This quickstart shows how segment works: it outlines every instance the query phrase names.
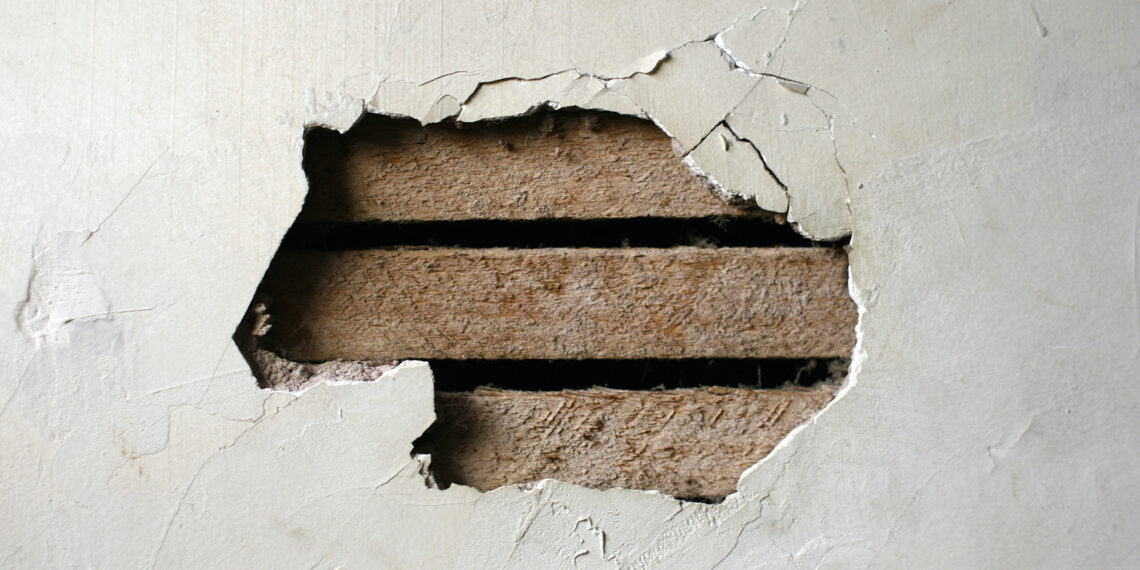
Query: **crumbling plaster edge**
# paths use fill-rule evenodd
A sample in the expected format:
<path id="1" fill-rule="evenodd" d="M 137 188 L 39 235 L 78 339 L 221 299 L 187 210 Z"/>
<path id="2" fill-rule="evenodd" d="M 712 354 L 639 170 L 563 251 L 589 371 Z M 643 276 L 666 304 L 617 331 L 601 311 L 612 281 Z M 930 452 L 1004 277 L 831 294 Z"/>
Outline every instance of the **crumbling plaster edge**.
<path id="1" fill-rule="evenodd" d="M 304 384 L 296 390 L 291 390 L 279 388 L 265 388 L 264 391 L 271 394 L 283 394 L 298 397 L 315 388 L 323 386 L 334 388 L 365 384 L 370 385 L 383 381 L 393 379 L 405 369 L 426 365 L 430 367 L 430 363 L 422 360 L 410 359 L 397 362 L 394 367 L 384 371 L 378 376 L 370 380 L 338 380 L 322 379 L 318 381 Z"/>

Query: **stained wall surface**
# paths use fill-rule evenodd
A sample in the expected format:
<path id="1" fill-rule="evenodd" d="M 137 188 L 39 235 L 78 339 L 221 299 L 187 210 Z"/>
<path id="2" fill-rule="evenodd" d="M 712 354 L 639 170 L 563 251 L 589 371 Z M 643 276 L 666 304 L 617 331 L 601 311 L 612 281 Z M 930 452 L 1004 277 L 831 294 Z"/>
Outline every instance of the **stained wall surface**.
<path id="1" fill-rule="evenodd" d="M 835 1 L 550 3 L 482 2 L 184 2 L 4 3 L 0 78 L 0 302 L 9 317 L 0 318 L 0 560 L 5 567 L 415 567 L 436 568 L 1137 567 L 1140 494 L 1138 235 L 1140 160 L 1140 5 L 1133 2 L 889 2 Z M 406 363 L 371 383 L 325 383 L 298 394 L 260 391 L 230 337 L 278 243 L 304 202 L 301 139 L 307 124 L 346 129 L 364 112 L 465 121 L 522 114 L 542 104 L 602 109 L 649 117 L 671 135 L 690 166 L 822 239 L 852 234 L 850 287 L 862 313 L 851 376 L 839 399 L 743 475 L 738 492 L 719 505 L 682 503 L 659 494 L 623 490 L 594 491 L 552 481 L 491 491 L 428 488 L 410 444 L 433 420 L 431 374 L 425 363 Z"/>

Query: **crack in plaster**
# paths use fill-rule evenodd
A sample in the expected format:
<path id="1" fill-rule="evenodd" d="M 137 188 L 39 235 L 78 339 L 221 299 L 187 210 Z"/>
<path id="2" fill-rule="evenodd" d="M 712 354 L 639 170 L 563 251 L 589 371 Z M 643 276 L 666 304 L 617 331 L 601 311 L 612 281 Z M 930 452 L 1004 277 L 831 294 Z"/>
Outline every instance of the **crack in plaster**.
<path id="1" fill-rule="evenodd" d="M 755 499 L 758 512 L 756 516 L 744 524 L 740 529 L 734 541 L 733 545 L 729 550 L 714 567 L 718 567 L 732 555 L 739 546 L 739 541 L 748 526 L 758 521 L 764 514 L 764 505 L 771 497 L 773 490 L 779 488 L 789 465 L 800 451 L 801 447 L 794 447 L 788 457 L 780 464 L 780 468 L 771 482 L 766 488 L 764 493 Z M 789 445 L 795 435 L 804 429 L 808 424 L 812 423 L 824 410 L 820 410 L 807 422 L 799 426 L 782 441 L 773 452 L 752 467 L 741 476 L 742 481 L 749 472 L 759 469 L 773 457 L 779 448 Z M 770 539 L 771 544 L 785 553 L 789 559 L 795 561 L 796 557 L 779 545 L 775 541 Z M 824 409 L 825 410 L 835 403 L 839 398 L 838 394 Z M 789 528 L 795 521 L 794 515 L 787 525 Z"/>
<path id="2" fill-rule="evenodd" d="M 818 109 L 827 121 L 829 137 L 833 153 L 834 160 L 837 167 L 842 176 L 844 183 L 844 188 L 846 199 L 846 207 L 849 215 L 851 215 L 850 203 L 851 201 L 851 189 L 847 171 L 840 159 L 835 130 L 836 114 L 827 111 L 809 96 L 809 102 Z"/>
<path id="3" fill-rule="evenodd" d="M 0 410 L 0 418 L 1 420 L 8 410 L 10 405 L 22 387 L 24 381 L 34 362 L 39 350 L 37 349 L 32 355 L 29 360 L 23 371 L 19 377 L 13 389 Z"/>
<path id="4" fill-rule="evenodd" d="M 312 498 L 301 504 L 295 506 L 280 517 L 283 520 L 291 520 L 295 515 L 303 510 L 321 502 L 337 496 L 360 491 L 370 491 L 374 493 L 404 474 L 411 468 L 418 469 L 415 465 L 416 459 L 409 459 L 390 475 L 375 485 L 369 485 L 339 488 L 335 491 L 329 491 L 325 490 L 324 494 Z M 354 516 L 346 516 L 344 525 L 356 517 Z M 362 503 L 358 508 L 357 513 L 368 506 Z"/>
<path id="5" fill-rule="evenodd" d="M 731 123 L 731 118 L 749 98 L 763 79 L 772 79 L 791 91 L 806 96 L 827 122 L 831 158 L 844 182 L 842 205 L 850 218 L 851 189 L 848 175 L 839 154 L 835 130 L 836 117 L 809 96 L 811 91 L 816 90 L 837 101 L 833 95 L 815 86 L 774 73 L 753 70 L 734 56 L 724 40 L 724 34 L 735 26 L 743 16 L 738 16 L 732 23 L 702 39 L 689 41 L 668 49 L 654 59 L 648 70 L 637 70 L 627 75 L 611 77 L 579 72 L 574 66 L 531 77 L 511 76 L 478 82 L 458 98 L 449 93 L 438 96 L 427 115 L 419 118 L 422 124 L 449 119 L 460 119 L 476 98 L 490 86 L 541 82 L 563 74 L 575 74 L 567 82 L 567 86 L 553 94 L 531 102 L 515 115 L 526 115 L 545 107 L 557 109 L 565 105 L 565 96 L 576 80 L 591 79 L 601 82 L 602 87 L 581 103 L 571 102 L 571 106 L 583 103 L 588 104 L 604 93 L 612 93 L 629 102 L 670 137 L 677 141 L 676 133 L 631 96 L 612 89 L 616 82 L 643 75 L 651 76 L 681 49 L 695 44 L 708 43 L 716 47 L 728 64 L 730 71 L 738 71 L 758 80 L 736 102 L 702 133 L 696 144 L 684 150 L 682 158 L 695 174 L 706 176 L 723 195 L 739 195 L 718 182 L 690 159 L 692 152 L 702 144 L 721 126 L 729 130 L 737 140 L 748 144 L 759 158 L 766 172 L 784 192 L 786 203 L 791 203 L 798 192 L 776 173 L 770 160 L 756 142 L 741 134 Z M 810 238 L 815 237 L 813 232 L 806 230 L 803 222 L 834 207 L 834 201 L 791 221 L 796 231 Z M 417 84 L 421 86 L 457 75 L 481 75 L 477 72 L 462 70 L 443 74 Z M 375 103 L 362 102 L 360 113 L 381 108 L 374 102 L 386 80 L 378 85 L 371 100 Z M 802 8 L 798 0 L 789 13 L 786 31 Z M 753 20 L 766 9 L 762 8 L 748 15 Z M 850 228 L 839 230 L 839 236 L 849 234 Z M 786 213 L 787 209 L 782 207 L 770 211 Z M 783 46 L 787 39 L 786 32 L 778 45 Z M 492 117 L 478 116 L 475 120 Z"/>
<path id="6" fill-rule="evenodd" d="M 753 76 L 768 77 L 777 80 L 780 85 L 796 93 L 807 96 L 810 102 L 825 117 L 834 162 L 843 180 L 844 188 L 844 206 L 849 220 L 852 214 L 850 205 L 851 201 L 851 183 L 840 156 L 835 132 L 836 114 L 826 110 L 812 97 L 810 92 L 818 92 L 824 94 L 846 110 L 847 106 L 832 93 L 815 85 L 787 77 L 782 74 L 782 65 L 779 73 L 772 73 L 766 67 L 786 43 L 794 18 L 804 10 L 800 0 L 797 0 L 789 12 L 785 31 L 773 53 L 767 60 L 765 70 L 761 71 L 753 69 L 733 54 L 724 37 L 731 27 L 718 34 L 713 43 L 717 46 L 733 68 L 741 70 Z M 828 210 L 833 202 L 793 222 L 798 231 L 808 237 L 812 237 L 799 222 L 809 219 L 818 213 Z M 848 234 L 852 231 L 848 227 L 844 233 Z"/>
<path id="7" fill-rule="evenodd" d="M 209 376 L 207 384 L 197 401 L 195 405 L 201 405 L 206 397 L 209 393 L 217 376 L 217 372 L 226 354 L 234 344 L 232 340 L 227 339 L 228 341 L 224 346 Z"/>
<path id="8" fill-rule="evenodd" d="M 111 210 L 96 226 L 89 234 L 83 242 L 84 244 L 97 234 L 102 228 L 118 211 L 136 190 L 146 179 L 164 156 L 172 150 L 173 146 L 168 146 L 161 152 L 155 158 L 132 185 L 124 194 Z"/>
<path id="9" fill-rule="evenodd" d="M 423 87 L 440 80 L 459 75 L 477 76 L 481 73 L 459 70 L 442 74 L 417 84 L 414 84 L 418 87 Z M 407 82 L 411 84 L 415 83 Z"/>
<path id="10" fill-rule="evenodd" d="M 464 109 L 479 93 L 485 87 L 498 84 L 539 82 L 561 74 L 574 73 L 577 79 L 589 78 L 597 80 L 608 88 L 610 82 L 629 78 L 639 75 L 651 75 L 668 57 L 676 48 L 642 58 L 648 62 L 646 69 L 638 69 L 627 75 L 608 76 L 581 72 L 574 66 L 535 76 L 507 76 L 494 79 L 479 81 L 471 88 L 457 97 L 449 93 L 440 95 L 430 107 L 435 110 L 445 99 L 453 99 L 456 103 L 455 110 L 442 114 L 434 114 L 430 112 L 424 117 L 412 117 L 424 124 L 434 123 L 459 117 Z M 362 101 L 362 112 L 376 112 L 395 117 L 403 117 L 407 115 L 385 111 L 370 102 L 376 100 L 381 90 L 385 85 L 396 84 L 404 84 L 417 87 L 423 87 L 446 78 L 462 75 L 479 77 L 485 73 L 461 70 L 442 74 L 419 83 L 401 80 L 381 79 L 369 100 Z M 545 105 L 552 105 L 558 101 L 535 101 L 523 115 L 528 114 Z M 306 128 L 315 127 L 338 128 L 320 121 L 306 122 Z M 315 102 L 312 107 L 315 112 Z"/>
<path id="11" fill-rule="evenodd" d="M 531 77 L 509 76 L 478 82 L 463 94 L 443 94 L 436 98 L 427 114 L 417 118 L 424 124 L 462 117 L 463 113 L 488 86 L 539 82 L 563 74 L 574 74 L 568 85 L 578 80 L 591 79 L 599 81 L 603 87 L 583 103 L 588 103 L 605 92 L 619 95 L 640 110 L 640 115 L 649 119 L 675 141 L 677 135 L 658 118 L 627 94 L 612 89 L 616 82 L 643 75 L 651 76 L 678 51 L 688 46 L 705 43 L 715 46 L 729 65 L 730 71 L 739 71 L 759 80 L 769 77 L 791 91 L 807 96 L 811 90 L 816 90 L 838 101 L 832 94 L 813 85 L 774 73 L 752 69 L 746 64 L 735 57 L 723 36 L 746 17 L 751 21 L 770 8 L 762 7 L 752 12 L 736 17 L 731 23 L 701 39 L 684 42 L 646 59 L 651 62 L 647 69 L 638 69 L 627 75 L 610 77 L 581 72 L 574 66 Z M 682 160 L 687 158 L 720 126 L 730 129 L 736 138 L 752 147 L 759 157 L 767 172 L 783 190 L 789 203 L 798 192 L 780 177 L 764 152 L 754 141 L 741 135 L 731 124 L 730 118 L 751 95 L 758 85 L 759 81 L 702 133 L 697 143 L 684 150 Z M 812 104 L 821 112 L 827 121 L 833 160 L 844 182 L 843 206 L 850 216 L 850 182 L 840 157 L 835 132 L 835 115 L 826 111 L 813 99 Z M 530 102 L 526 108 L 515 115 L 526 115 L 544 107 L 558 109 L 566 104 L 561 100 L 566 94 L 566 88 L 552 96 Z M 798 0 L 788 11 L 785 27 L 773 54 L 786 44 L 789 32 L 797 16 L 802 12 L 804 5 Z M 366 111 L 378 111 L 395 117 L 401 114 L 384 112 L 375 102 L 382 86 L 400 81 L 381 80 L 369 102 L 362 100 L 361 115 Z M 479 76 L 483 73 L 466 70 L 458 70 L 442 74 L 419 83 L 403 82 L 418 86 L 422 86 L 457 75 Z M 808 237 L 815 237 L 804 228 L 803 222 L 832 207 L 825 204 L 821 209 L 807 213 L 792 222 L 797 231 Z M 714 185 L 724 194 L 736 195 L 714 181 Z M 691 162 L 686 163 L 699 175 L 704 173 Z M 847 228 L 840 232 L 840 236 L 850 233 L 851 229 Z M 773 210 L 780 214 L 788 210 Z"/>
<path id="12" fill-rule="evenodd" d="M 784 190 L 786 197 L 790 200 L 790 196 L 787 185 L 781 180 L 771 168 L 760 149 L 749 139 L 740 135 L 726 120 L 722 122 L 725 128 L 739 141 L 746 143 L 755 153 L 763 165 L 770 177 Z"/>
<path id="13" fill-rule="evenodd" d="M 801 13 L 801 0 L 796 0 L 793 6 L 786 13 L 785 26 L 779 40 L 773 49 L 765 53 L 765 69 L 763 73 L 751 69 L 739 62 L 725 42 L 723 36 L 734 28 L 739 19 L 735 20 L 732 24 L 714 35 L 713 40 L 725 55 L 735 66 L 753 73 L 761 74 L 775 77 L 777 76 L 768 72 L 767 67 L 776 56 L 786 43 L 795 17 Z M 763 7 L 750 15 L 749 22 L 754 21 L 762 13 L 768 11 L 769 7 Z"/>
<path id="14" fill-rule="evenodd" d="M 1131 225 L 1133 229 L 1130 235 L 1132 243 L 1132 248 L 1133 254 L 1129 260 L 1132 267 L 1129 273 L 1133 276 L 1132 285 L 1135 310 L 1135 322 L 1140 324 L 1140 199 L 1135 199 L 1136 203 L 1136 207 L 1131 209 L 1132 217 Z M 1134 338 L 1131 358 L 1134 362 L 1140 355 L 1140 338 Z"/>
<path id="15" fill-rule="evenodd" d="M 773 50 L 771 56 L 766 63 L 766 69 L 779 53 L 786 43 L 792 26 L 796 17 L 800 12 L 801 8 L 801 0 L 796 0 L 793 6 L 788 12 L 784 32 L 780 40 Z"/>
<path id="16" fill-rule="evenodd" d="M 749 90 L 745 92 L 737 102 L 731 106 L 729 110 L 721 114 L 718 120 L 707 129 L 690 148 L 685 149 L 682 158 L 686 157 L 706 139 L 722 123 L 752 94 L 759 82 L 757 81 Z M 715 38 L 733 26 L 735 22 L 728 27 L 709 36 L 704 39 L 686 42 L 667 51 L 665 59 L 672 58 L 674 53 L 688 46 L 712 43 L 715 47 L 716 43 Z M 660 129 L 676 141 L 678 137 L 667 126 L 630 96 L 625 96 L 641 110 L 643 115 L 650 119 Z M 735 70 L 730 59 L 730 72 Z M 607 87 L 612 87 L 613 80 L 607 83 Z M 633 78 L 635 74 L 622 79 Z M 741 69 L 747 73 L 747 70 Z"/>
<path id="17" fill-rule="evenodd" d="M 710 569 L 713 570 L 719 568 L 735 551 L 739 546 L 740 541 L 743 535 L 749 527 L 759 521 L 763 515 L 763 511 L 762 504 L 769 498 L 770 494 L 766 494 L 756 500 L 759 506 L 756 515 L 744 523 L 738 530 L 734 538 L 732 546 L 728 550 Z"/>
<path id="18" fill-rule="evenodd" d="M 275 416 L 285 409 L 297 402 L 300 398 L 294 397 L 282 405 L 275 407 L 271 413 L 267 406 L 272 400 L 267 398 L 263 403 L 262 415 L 250 421 L 250 425 L 236 436 L 228 443 L 220 447 L 203 461 L 198 467 L 186 486 L 173 513 L 167 523 L 162 537 L 156 550 L 150 566 L 152 570 L 157 567 L 158 561 L 169 537 L 170 531 L 186 503 L 190 493 L 198 479 L 212 461 L 226 450 L 235 446 L 247 435 L 262 422 L 268 418 Z"/>
<path id="19" fill-rule="evenodd" d="M 624 76 L 605 76 L 581 72 L 573 67 L 551 72 L 540 76 L 528 77 L 509 76 L 497 79 L 478 82 L 472 90 L 459 104 L 460 110 L 444 119 L 457 117 L 461 115 L 463 109 L 468 106 L 484 87 L 503 84 L 539 82 L 563 74 L 572 73 L 578 76 L 571 81 L 583 79 L 594 79 L 599 81 L 607 90 L 612 82 L 630 78 L 640 75 L 652 75 L 668 58 L 670 53 L 678 48 L 673 48 L 658 56 L 648 70 L 639 70 Z M 526 115 L 544 106 L 552 106 L 555 110 L 561 107 L 561 101 L 547 100 L 532 102 L 526 111 L 521 115 Z"/>
<path id="20" fill-rule="evenodd" d="M 278 416 L 295 404 L 301 401 L 304 393 L 317 386 L 326 385 L 335 387 L 362 384 L 373 386 L 379 385 L 377 381 L 337 381 L 323 380 L 296 392 L 272 391 L 270 397 L 263 400 L 261 413 L 256 418 L 245 420 L 233 420 L 249 424 L 226 443 L 217 447 L 197 467 L 182 493 L 172 514 L 165 526 L 162 537 L 152 559 L 151 568 L 155 568 L 169 538 L 171 530 L 186 504 L 192 490 L 204 471 L 219 457 L 226 451 L 236 446 L 264 422 Z M 393 481 L 410 466 L 419 464 L 415 457 L 411 457 L 377 484 L 361 488 L 371 488 L 377 490 Z M 176 406 L 169 406 L 167 412 L 167 441 L 163 448 L 155 452 L 137 456 L 132 459 L 157 455 L 169 446 L 171 441 L 170 429 L 173 423 L 170 419 L 171 413 Z M 279 445 L 302 439 L 305 433 L 316 424 L 308 423 L 303 426 L 300 435 L 282 440 Z M 334 422 L 316 422 L 321 425 L 331 425 L 344 419 L 344 417 L 342 409 Z M 326 494 L 327 498 L 352 489 L 342 489 Z M 387 372 L 394 373 L 402 367 L 397 367 Z M 201 411 L 206 411 L 194 406 L 184 406 Z M 427 424 L 431 423 L 432 419 L 427 420 Z"/>
<path id="21" fill-rule="evenodd" d="M 749 140 L 738 135 L 726 121 L 721 121 L 717 128 L 723 128 L 733 140 L 726 139 L 724 132 L 719 134 L 721 146 L 720 152 L 729 153 L 732 145 L 738 143 L 746 145 L 757 159 L 766 176 L 777 186 L 780 197 L 780 204 L 770 203 L 771 197 L 767 196 L 764 188 L 757 187 L 751 192 L 746 191 L 744 184 L 739 184 L 739 180 L 733 182 L 725 179 L 722 174 L 709 172 L 716 165 L 715 161 L 702 167 L 702 163 L 716 160 L 715 157 L 698 158 L 697 153 L 702 153 L 710 143 L 705 140 L 698 144 L 684 156 L 683 161 L 693 173 L 708 180 L 725 200 L 735 197 L 752 200 L 761 208 L 768 211 L 784 214 L 788 211 L 789 195 L 787 187 L 771 170 L 756 145 Z M 741 170 L 748 170 L 744 167 L 737 167 Z M 717 153 L 716 148 L 710 152 Z M 717 170 L 727 170 L 722 168 Z"/>
<path id="22" fill-rule="evenodd" d="M 708 39 L 697 42 L 688 42 L 684 45 L 706 42 L 715 45 L 729 65 L 731 71 L 739 71 L 759 80 L 741 98 L 737 103 L 721 116 L 719 121 L 709 127 L 692 147 L 686 150 L 684 158 L 688 158 L 719 127 L 723 126 L 731 131 L 737 139 L 748 143 L 756 152 L 767 171 L 785 192 L 790 204 L 795 193 L 781 177 L 777 175 L 770 162 L 755 142 L 743 136 L 732 126 L 730 117 L 737 113 L 740 106 L 746 102 L 765 77 L 775 80 L 783 87 L 801 95 L 808 96 L 810 91 L 816 90 L 843 105 L 833 94 L 810 84 L 773 73 L 756 71 L 734 57 L 724 42 L 723 35 L 735 25 L 735 21 L 731 25 L 713 35 Z M 844 199 L 843 206 L 850 218 L 850 182 L 839 155 L 835 132 L 835 114 L 827 112 L 813 99 L 809 96 L 809 101 L 823 116 L 827 122 L 829 141 L 832 151 L 832 158 L 844 182 Z M 813 239 L 815 234 L 806 230 L 802 222 L 809 219 L 830 208 L 830 203 L 791 222 L 799 233 Z M 643 114 L 649 118 L 660 128 L 675 139 L 675 134 L 670 132 L 669 128 L 639 104 Z M 789 25 L 801 8 L 798 0 L 789 19 Z M 697 173 L 702 175 L 699 168 L 693 168 L 696 162 L 686 162 Z M 848 227 L 840 236 L 851 233 Z M 714 182 L 722 191 L 726 190 L 723 186 Z M 755 18 L 760 12 L 756 12 L 751 17 Z M 680 47 L 670 50 L 670 54 L 674 51 Z"/>

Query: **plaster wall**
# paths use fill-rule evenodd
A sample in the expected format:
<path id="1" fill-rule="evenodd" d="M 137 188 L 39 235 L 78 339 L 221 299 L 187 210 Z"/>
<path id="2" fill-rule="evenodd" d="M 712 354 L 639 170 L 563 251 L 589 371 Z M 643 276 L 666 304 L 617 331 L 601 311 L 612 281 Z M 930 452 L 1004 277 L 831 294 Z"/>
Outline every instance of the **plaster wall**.
<path id="1" fill-rule="evenodd" d="M 1140 114 L 1140 5 L 1132 2 L 877 2 L 845 1 L 556 3 L 471 2 L 182 2 L 3 3 L 0 163 L 0 343 L 0 560 L 5 567 L 417 567 L 434 568 L 1137 567 L 1140 468 L 1138 250 Z M 663 495 L 625 490 L 594 491 L 552 481 L 488 492 L 428 489 L 410 444 L 433 420 L 429 366 L 408 362 L 372 383 L 325 383 L 299 394 L 260 391 L 229 337 L 307 190 L 299 159 L 306 124 L 346 129 L 365 111 L 461 121 L 518 114 L 541 104 L 588 107 L 648 116 L 674 137 L 693 168 L 795 221 L 803 233 L 829 238 L 851 233 L 851 290 L 862 312 L 855 361 L 843 395 L 742 477 L 738 492 L 720 505 L 681 503 Z"/>

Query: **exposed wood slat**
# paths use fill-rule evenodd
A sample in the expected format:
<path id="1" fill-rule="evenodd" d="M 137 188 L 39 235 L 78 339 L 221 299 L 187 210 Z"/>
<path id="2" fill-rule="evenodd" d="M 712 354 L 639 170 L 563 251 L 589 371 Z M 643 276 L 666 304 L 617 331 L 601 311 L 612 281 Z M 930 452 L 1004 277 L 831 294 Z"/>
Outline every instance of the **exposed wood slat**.
<path id="1" fill-rule="evenodd" d="M 463 125 L 436 124 L 422 127 L 415 121 L 369 116 L 344 135 L 318 130 L 308 134 L 305 164 L 311 187 L 300 221 L 307 222 L 418 221 L 493 219 L 684 217 L 749 214 L 714 195 L 709 184 L 692 173 L 673 152 L 670 138 L 646 120 L 607 114 L 561 112 L 499 123 Z"/>
<path id="2" fill-rule="evenodd" d="M 677 497 L 717 499 L 734 491 L 741 472 L 764 457 L 790 431 L 831 400 L 838 384 L 828 383 L 812 388 L 757 390 L 718 387 L 667 391 L 634 391 L 599 389 L 556 392 L 529 392 L 480 389 L 474 392 L 436 393 L 438 423 L 426 434 L 425 450 L 432 453 L 434 469 L 443 480 L 472 486 L 481 490 L 551 478 L 597 488 L 619 487 L 658 490 Z"/>
<path id="3" fill-rule="evenodd" d="M 337 359 L 379 360 L 403 358 L 489 359 L 790 358 L 849 356 L 857 313 L 846 289 L 847 265 L 844 252 L 831 248 L 676 248 L 662 249 L 403 249 L 333 252 L 281 251 L 263 284 L 273 321 L 266 344 L 291 360 L 314 361 Z"/>

